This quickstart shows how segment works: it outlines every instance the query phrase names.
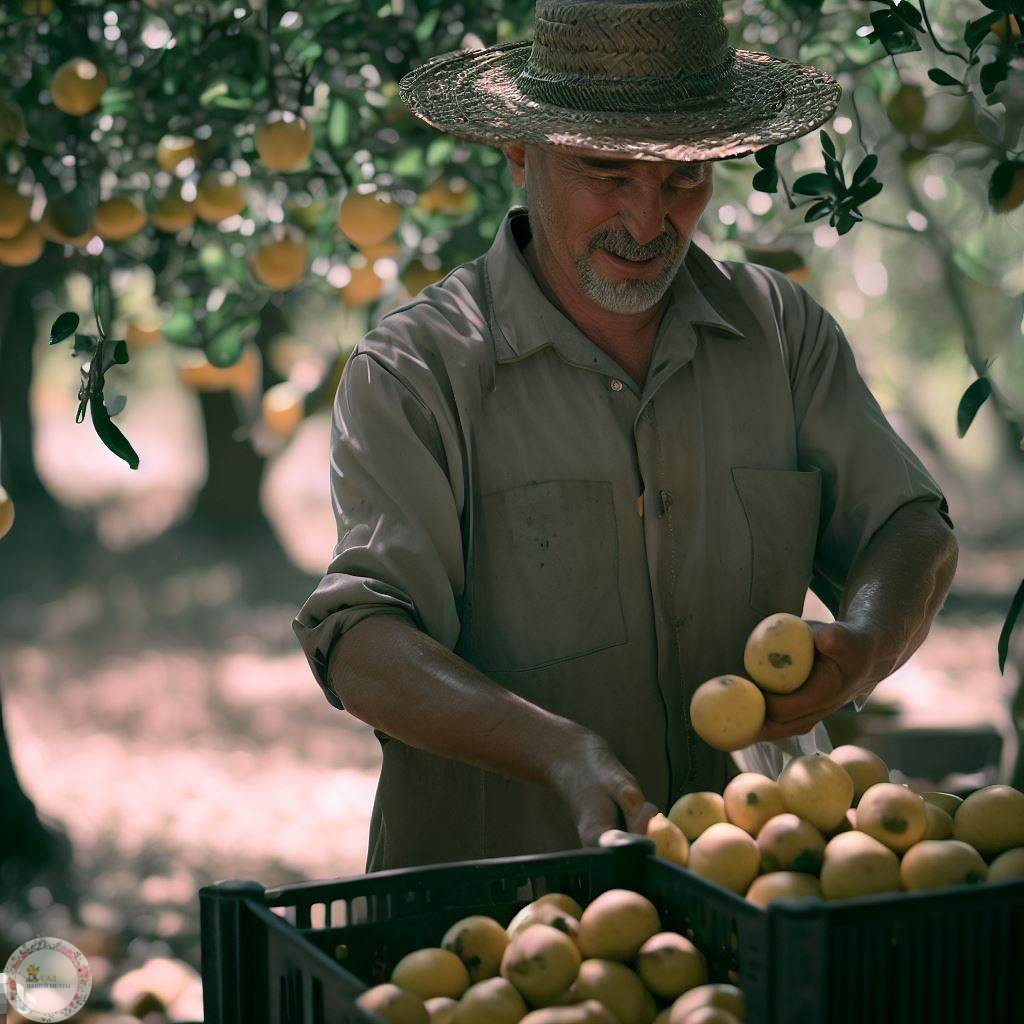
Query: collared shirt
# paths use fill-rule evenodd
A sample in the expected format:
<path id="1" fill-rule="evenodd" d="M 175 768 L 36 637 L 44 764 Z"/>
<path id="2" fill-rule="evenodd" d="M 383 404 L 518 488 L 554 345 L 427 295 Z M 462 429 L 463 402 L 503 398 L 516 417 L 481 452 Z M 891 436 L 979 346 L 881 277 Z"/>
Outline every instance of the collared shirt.
<path id="1" fill-rule="evenodd" d="M 525 207 L 511 208 L 487 254 L 456 269 L 386 316 L 355 346 L 332 410 L 331 485 L 339 539 L 327 573 L 293 620 L 294 631 L 330 704 L 341 707 L 326 678 L 330 647 L 367 614 L 406 613 L 415 625 L 512 692 L 598 732 L 663 812 L 684 792 L 723 789 L 728 756 L 705 745 L 689 726 L 688 702 L 698 684 L 723 673 L 743 674 L 743 644 L 758 620 L 777 611 L 800 614 L 809 584 L 835 614 L 852 563 L 878 528 L 903 504 L 926 500 L 949 522 L 947 503 L 935 482 L 891 427 L 858 373 L 850 347 L 835 320 L 786 275 L 758 264 L 715 260 L 691 241 L 657 334 L 642 387 L 544 296 L 521 252 L 531 235 Z M 462 859 L 538 853 L 580 846 L 568 808 L 548 789 L 414 749 L 378 731 L 383 761 L 371 824 L 367 870 Z M 781 754 L 830 747 L 821 725 L 798 742 L 755 745 L 737 759 L 743 767 L 781 765 Z"/>

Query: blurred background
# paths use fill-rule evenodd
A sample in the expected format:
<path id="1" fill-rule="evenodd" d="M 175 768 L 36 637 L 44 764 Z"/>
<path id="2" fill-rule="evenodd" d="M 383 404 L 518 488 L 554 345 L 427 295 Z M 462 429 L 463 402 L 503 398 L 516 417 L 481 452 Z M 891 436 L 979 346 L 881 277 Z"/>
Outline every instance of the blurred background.
<path id="1" fill-rule="evenodd" d="M 445 137 L 410 116 L 397 94 L 397 80 L 434 54 L 531 36 L 532 2 L 106 3 L 23 2 L 0 12 L 0 334 L 0 525 L 15 516 L 0 545 L 0 956 L 37 933 L 74 941 L 95 966 L 89 1017 L 201 1020 L 197 887 L 217 879 L 253 877 L 266 885 L 361 873 L 380 750 L 368 726 L 327 706 L 293 637 L 290 621 L 329 564 L 336 538 L 328 484 L 330 409 L 348 352 L 382 316 L 490 245 L 507 208 L 523 202 L 498 151 Z M 878 688 L 863 713 L 840 712 L 828 723 L 834 741 L 870 744 L 907 778 L 954 790 L 1022 778 L 1014 718 L 1023 719 L 1019 630 L 1000 669 L 996 645 L 1024 573 L 1024 83 L 1020 22 L 1000 3 L 860 4 L 747 0 L 724 4 L 731 44 L 818 65 L 838 75 L 845 96 L 825 132 L 715 167 L 715 194 L 693 240 L 718 258 L 757 261 L 786 271 L 838 318 L 876 398 L 946 492 L 962 550 L 954 589 L 919 654 Z M 830 144 L 847 176 L 830 190 L 800 191 L 799 178 L 830 170 Z M 806 617 L 829 617 L 809 594 Z M 106 369 L 102 399 L 94 360 Z"/>

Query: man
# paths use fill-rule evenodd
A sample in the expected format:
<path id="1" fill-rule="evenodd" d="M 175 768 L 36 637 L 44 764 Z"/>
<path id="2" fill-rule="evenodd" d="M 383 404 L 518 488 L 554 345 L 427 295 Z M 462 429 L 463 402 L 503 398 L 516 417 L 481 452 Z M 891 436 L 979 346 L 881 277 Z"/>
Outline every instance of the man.
<path id="1" fill-rule="evenodd" d="M 920 645 L 949 587 L 957 555 L 944 496 L 871 398 L 837 322 L 785 275 L 758 265 L 713 259 L 690 240 L 713 190 L 712 163 L 807 133 L 834 111 L 839 87 L 821 71 L 727 47 L 724 23 L 697 0 L 648 4 L 538 0 L 535 41 L 442 56 L 402 79 L 403 101 L 435 128 L 501 146 L 528 206 L 510 209 L 490 250 L 382 318 L 350 357 L 336 400 L 332 436 L 332 490 L 340 538 L 327 574 L 296 616 L 294 630 L 330 703 L 374 726 L 384 758 L 372 817 L 367 869 L 552 851 L 593 844 L 608 827 L 643 831 L 650 816 L 690 790 L 723 789 L 729 757 L 703 744 L 688 722 L 694 687 L 716 674 L 739 672 L 745 638 L 760 619 L 778 610 L 800 614 L 809 583 L 838 619 L 814 626 L 818 654 L 811 678 L 795 694 L 770 698 L 762 742 L 736 756 L 737 765 L 777 772 L 787 754 L 830 747 L 820 720 L 894 671 Z"/>

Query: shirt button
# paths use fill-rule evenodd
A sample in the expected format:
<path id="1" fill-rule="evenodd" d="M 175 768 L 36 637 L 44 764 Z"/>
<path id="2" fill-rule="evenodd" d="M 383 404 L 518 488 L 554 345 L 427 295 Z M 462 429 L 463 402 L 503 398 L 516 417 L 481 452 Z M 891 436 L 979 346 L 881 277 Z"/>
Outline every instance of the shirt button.
<path id="1" fill-rule="evenodd" d="M 612 379 L 610 382 L 611 389 L 617 392 L 622 390 L 623 386 L 624 386 L 622 381 L 618 379 Z"/>

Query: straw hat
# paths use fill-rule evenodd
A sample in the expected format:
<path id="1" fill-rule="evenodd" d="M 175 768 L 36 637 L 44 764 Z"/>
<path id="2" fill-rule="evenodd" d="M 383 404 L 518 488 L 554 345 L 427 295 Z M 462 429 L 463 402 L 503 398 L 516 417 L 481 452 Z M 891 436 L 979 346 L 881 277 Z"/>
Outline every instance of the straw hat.
<path id="1" fill-rule="evenodd" d="M 831 74 L 761 52 L 731 48 L 720 0 L 535 0 L 535 37 L 480 49 L 455 51 L 434 57 L 400 79 L 399 96 L 412 113 L 438 130 L 467 140 L 499 147 L 513 141 L 625 153 L 635 159 L 687 161 L 735 158 L 807 134 L 832 117 L 842 90 Z"/>

